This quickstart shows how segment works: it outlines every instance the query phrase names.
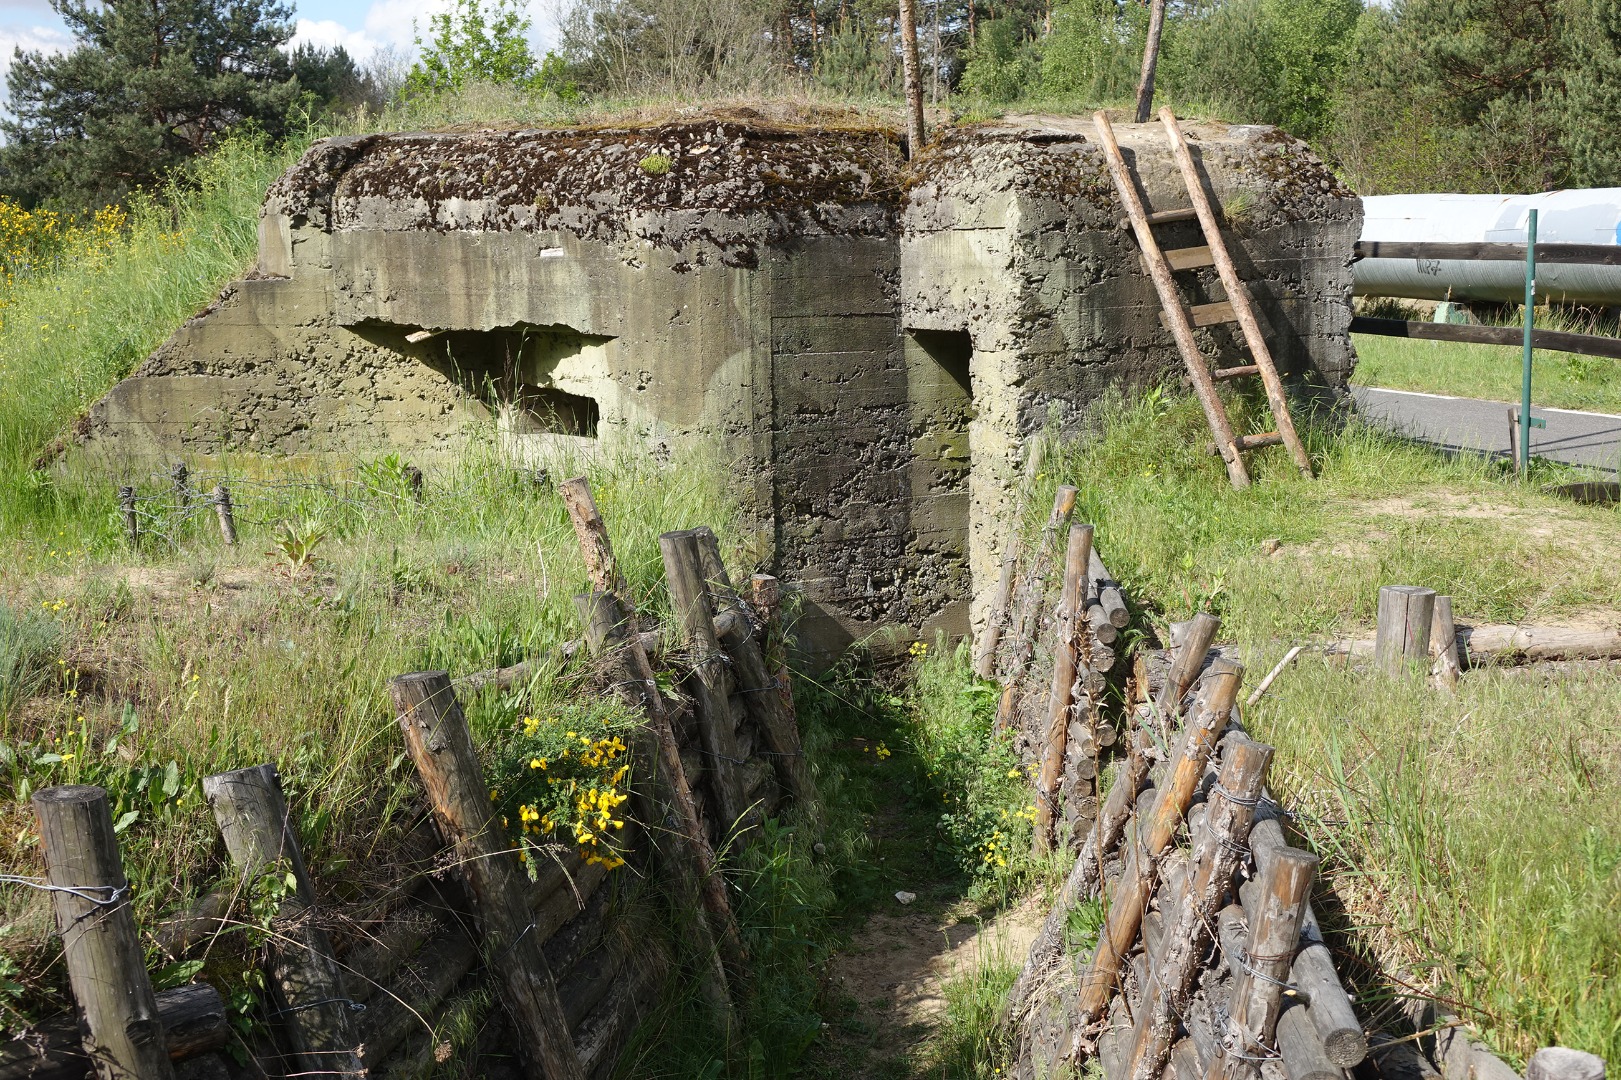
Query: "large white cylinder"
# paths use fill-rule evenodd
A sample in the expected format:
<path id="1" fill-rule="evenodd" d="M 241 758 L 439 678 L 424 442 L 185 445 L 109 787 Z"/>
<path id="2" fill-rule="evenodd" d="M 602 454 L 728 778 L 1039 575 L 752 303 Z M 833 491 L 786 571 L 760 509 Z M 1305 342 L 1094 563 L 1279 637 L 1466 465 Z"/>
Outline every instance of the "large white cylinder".
<path id="1" fill-rule="evenodd" d="M 1525 243 L 1528 210 L 1539 210 L 1538 243 L 1558 244 L 1621 245 L 1621 187 L 1556 191 L 1531 195 L 1419 194 L 1364 197 L 1363 241 L 1459 243 Z M 1515 260 L 1483 261 L 1372 258 L 1359 260 L 1353 268 L 1356 294 L 1446 300 L 1521 301 L 1524 296 L 1524 263 Z M 1544 263 L 1537 265 L 1537 296 L 1554 302 L 1621 305 L 1621 266 Z"/>

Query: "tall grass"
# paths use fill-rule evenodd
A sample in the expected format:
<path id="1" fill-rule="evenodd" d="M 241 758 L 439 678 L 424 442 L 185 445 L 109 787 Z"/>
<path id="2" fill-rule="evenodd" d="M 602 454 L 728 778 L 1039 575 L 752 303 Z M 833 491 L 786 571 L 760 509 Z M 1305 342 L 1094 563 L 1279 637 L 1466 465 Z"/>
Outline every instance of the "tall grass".
<path id="1" fill-rule="evenodd" d="M 1278 746 L 1272 784 L 1326 860 L 1322 910 L 1334 913 L 1346 962 L 1360 956 L 1411 985 L 1438 992 L 1515 1062 L 1549 1042 L 1575 1046 L 1616 1060 L 1621 1053 L 1621 722 L 1621 673 L 1612 666 L 1475 671 L 1452 696 L 1419 682 L 1393 682 L 1305 654 L 1246 718 L 1254 734 Z M 1203 454 L 1203 418 L 1190 400 L 1154 394 L 1107 408 L 1096 435 L 1069 445 L 1047 467 L 1036 509 L 1059 481 L 1081 486 L 1075 519 L 1096 522 L 1098 549 L 1149 622 L 1160 625 L 1204 609 L 1222 616 L 1222 638 L 1238 642 L 1254 681 L 1293 644 L 1370 632 L 1379 585 L 1417 583 L 1451 594 L 1463 621 L 1555 621 L 1601 605 L 1610 620 L 1621 598 L 1621 577 L 1607 566 L 1621 542 L 1616 510 L 1563 504 L 1478 458 L 1448 457 L 1358 425 L 1307 434 L 1319 478 L 1301 480 L 1279 452 L 1251 456 L 1258 483 L 1249 492 L 1232 492 L 1216 459 Z M 1365 1012 L 1401 985 L 1377 980 L 1363 987 Z M 1282 541 L 1276 555 L 1264 554 L 1267 539 Z"/>

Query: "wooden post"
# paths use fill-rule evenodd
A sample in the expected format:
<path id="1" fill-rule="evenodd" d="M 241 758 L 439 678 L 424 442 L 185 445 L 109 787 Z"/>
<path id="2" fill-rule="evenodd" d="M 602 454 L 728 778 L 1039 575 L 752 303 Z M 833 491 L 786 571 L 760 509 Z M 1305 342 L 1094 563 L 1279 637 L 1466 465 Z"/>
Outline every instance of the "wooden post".
<path id="1" fill-rule="evenodd" d="M 140 534 L 136 502 L 135 489 L 131 486 L 121 486 L 118 491 L 118 500 L 126 531 L 132 549 L 138 548 Z"/>
<path id="2" fill-rule="evenodd" d="M 1162 897 L 1160 910 L 1164 923 L 1160 947 L 1153 955 L 1152 979 L 1144 994 L 1144 1003 L 1138 1010 L 1124 1080 L 1157 1080 L 1163 1070 L 1206 945 L 1205 931 L 1225 904 L 1261 794 L 1273 749 L 1233 732 L 1223 744 L 1223 762 L 1202 828 L 1195 838 L 1191 872 L 1182 889 Z"/>
<path id="3" fill-rule="evenodd" d="M 907 107 L 907 122 L 908 156 L 914 158 L 921 152 L 925 137 L 920 65 L 917 41 L 915 13 L 915 0 L 899 0 L 899 24 L 902 50 L 903 76 Z"/>
<path id="4" fill-rule="evenodd" d="M 1136 98 L 1135 122 L 1141 124 L 1149 121 L 1154 90 L 1157 60 L 1163 28 L 1165 9 L 1165 0 L 1150 0 L 1150 16 L 1140 77 Z"/>
<path id="5" fill-rule="evenodd" d="M 1302 939 L 1288 979 L 1310 1005 L 1309 1016 L 1329 1059 L 1342 1068 L 1355 1068 L 1368 1054 L 1368 1042 L 1364 1027 L 1341 983 L 1312 907 L 1308 902 L 1302 916 Z M 1248 839 L 1257 865 L 1263 871 L 1278 854 L 1289 847 L 1279 820 L 1267 818 L 1255 823 Z"/>
<path id="6" fill-rule="evenodd" d="M 237 542 L 237 535 L 234 517 L 234 511 L 229 492 L 225 484 L 222 482 L 215 485 L 212 498 L 224 542 L 229 546 L 235 546 Z"/>
<path id="7" fill-rule="evenodd" d="M 1066 551 L 1065 571 L 1055 633 L 1054 666 L 1048 704 L 1048 722 L 1037 785 L 1033 843 L 1038 854 L 1051 850 L 1053 825 L 1057 809 L 1059 781 L 1066 751 L 1072 693 L 1076 671 L 1076 640 L 1084 619 L 1084 600 L 1086 593 L 1086 575 L 1094 532 L 1092 524 L 1070 526 Z"/>
<path id="8" fill-rule="evenodd" d="M 470 891 L 488 955 L 503 987 L 502 1001 L 513 1020 L 521 1050 L 547 1080 L 583 1080 L 583 1073 L 539 936 L 531 933 L 532 921 L 525 895 L 525 882 L 491 808 L 490 792 L 484 781 L 468 727 L 446 672 L 423 672 L 396 677 L 389 685 L 408 751 L 419 772 L 440 828 L 452 847 Z"/>
<path id="9" fill-rule="evenodd" d="M 1317 855 L 1288 847 L 1277 853 L 1258 879 L 1242 890 L 1245 914 L 1250 927 L 1242 969 L 1232 985 L 1228 1007 L 1230 1023 L 1221 1050 L 1206 1070 L 1206 1080 L 1219 1080 L 1259 1074 L 1243 1057 L 1269 1052 L 1281 1006 L 1282 994 L 1299 944 L 1304 911 L 1319 861 Z"/>
<path id="10" fill-rule="evenodd" d="M 1137 796 L 1150 770 L 1153 739 L 1146 727 L 1139 725 L 1132 734 L 1125 760 L 1116 775 L 1111 788 L 1051 911 L 1027 954 L 1026 961 L 1008 997 L 1003 1023 L 1010 1023 L 1019 1015 L 1034 988 L 1060 958 L 1069 911 L 1095 894 L 1101 879 L 1103 858 L 1115 847 L 1136 805 Z M 1204 635 L 1206 653 L 1215 629 Z M 1196 668 L 1202 665 L 1205 653 L 1201 651 Z M 1099 734 L 1113 729 L 1101 726 Z M 1193 646 L 1185 642 L 1185 649 Z"/>
<path id="11" fill-rule="evenodd" d="M 791 706 L 785 708 L 777 671 L 767 664 L 748 609 L 732 585 L 720 554 L 718 539 L 709 527 L 694 528 L 703 575 L 726 605 L 745 617 L 735 621 L 721 636 L 736 673 L 738 693 L 748 714 L 755 722 L 764 737 L 777 778 L 800 807 L 808 811 L 814 807 L 818 796 L 803 751 L 796 718 Z"/>
<path id="12" fill-rule="evenodd" d="M 1005 688 L 1012 688 L 1023 675 L 1030 661 L 1045 596 L 1049 565 L 1054 559 L 1058 536 L 1066 530 L 1075 504 L 1077 488 L 1065 484 L 1057 489 L 1049 518 L 1043 529 L 1040 545 L 1033 559 L 1019 599 L 1018 609 L 1013 620 L 1012 662 L 1004 678 Z M 997 730 L 1004 729 L 1011 714 L 1012 694 L 1004 694 L 1005 709 L 999 709 Z"/>
<path id="13" fill-rule="evenodd" d="M 1285 1002 L 1276 1024 L 1276 1044 L 1287 1075 L 1292 1080 L 1344 1080 L 1345 1070 L 1329 1059 L 1309 1016 L 1310 1008 L 1304 1004 L 1292 1004 Z"/>
<path id="14" fill-rule="evenodd" d="M 1460 662 L 1456 631 L 1452 610 L 1452 601 L 1450 595 L 1438 595 L 1434 598 L 1430 642 L 1430 648 L 1435 658 L 1434 668 L 1437 681 L 1442 687 L 1455 687 L 1461 676 Z"/>
<path id="15" fill-rule="evenodd" d="M 158 1010 L 131 912 L 130 886 L 124 874 L 105 790 L 97 786 L 73 785 L 42 789 L 33 798 L 57 924 L 62 939 L 65 963 L 83 1027 L 85 1048 L 100 1080 L 170 1080 L 174 1075 Z"/>
<path id="16" fill-rule="evenodd" d="M 1415 586 L 1382 586 L 1379 591 L 1375 653 L 1375 665 L 1378 670 L 1390 677 L 1400 676 L 1413 662 L 1422 661 L 1428 663 L 1436 592 L 1432 589 Z"/>
<path id="17" fill-rule="evenodd" d="M 424 475 L 421 469 L 413 465 L 408 464 L 404 466 L 403 472 L 407 480 L 410 493 L 413 499 L 420 504 L 424 501 Z"/>
<path id="18" fill-rule="evenodd" d="M 994 678 L 996 650 L 1008 612 L 1018 563 L 1019 545 L 1016 521 L 1010 530 L 1010 535 L 1000 564 L 998 582 L 990 604 L 985 625 L 976 644 L 974 660 L 974 674 L 981 679 Z"/>
<path id="19" fill-rule="evenodd" d="M 613 593 L 597 591 L 582 599 L 586 643 L 591 655 L 608 659 L 608 676 L 621 699 L 646 713 L 652 746 L 637 748 L 652 767 L 654 793 L 673 817 L 681 852 L 669 861 L 680 877 L 695 888 L 708 915 L 700 927 L 699 951 L 712 958 L 711 1003 L 725 1014 L 731 1013 L 725 963 L 742 975 L 746 961 L 740 933 L 726 895 L 725 882 L 716 865 L 716 857 L 699 818 L 668 711 L 645 652 L 637 636 L 629 632 L 629 614 Z"/>
<path id="20" fill-rule="evenodd" d="M 247 896 L 263 874 L 292 875 L 293 885 L 274 917 L 274 935 L 268 946 L 267 972 L 276 1009 L 286 1021 L 303 1074 L 314 1076 L 362 1076 L 366 1074 L 341 975 L 326 934 L 317 920 L 314 890 L 305 866 L 274 764 L 265 765 L 205 777 L 202 788 Z"/>
<path id="21" fill-rule="evenodd" d="M 788 664 L 788 648 L 787 631 L 781 612 L 781 588 L 777 577 L 765 574 L 753 574 L 751 578 L 751 593 L 755 610 L 765 627 L 764 650 L 768 665 L 776 672 L 775 679 L 781 701 L 797 733 L 797 710 L 793 695 L 791 673 Z"/>
<path id="22" fill-rule="evenodd" d="M 722 834 L 753 823 L 742 821 L 747 810 L 737 768 L 741 764 L 727 692 L 724 656 L 714 629 L 714 616 L 702 570 L 702 561 L 696 534 L 689 530 L 665 533 L 659 538 L 672 604 L 690 654 L 691 678 L 687 680 L 719 815 Z"/>
<path id="23" fill-rule="evenodd" d="M 1182 644 L 1178 647 L 1165 683 L 1154 704 L 1161 716 L 1169 718 L 1178 714 L 1184 697 L 1198 677 L 1220 624 L 1218 617 L 1201 611 L 1186 626 Z"/>
<path id="24" fill-rule="evenodd" d="M 594 590 L 614 593 L 624 603 L 629 603 L 628 585 L 618 566 L 604 520 L 596 505 L 586 476 L 579 476 L 561 482 L 558 489 L 576 532 L 588 575 Z"/>
<path id="25" fill-rule="evenodd" d="M 189 509 L 191 500 L 191 490 L 189 482 L 189 471 L 184 462 L 175 462 L 171 468 L 171 479 L 177 508 L 182 512 Z"/>
<path id="26" fill-rule="evenodd" d="M 1184 743 L 1172 761 L 1149 820 L 1139 823 L 1140 841 L 1129 846 L 1122 874 L 1111 893 L 1108 914 L 1092 963 L 1082 978 L 1076 1012 L 1078 1025 L 1086 1026 L 1099 1018 L 1113 993 L 1122 963 L 1136 939 L 1155 880 L 1155 864 L 1174 837 L 1213 747 L 1228 724 L 1243 673 L 1241 665 L 1218 659 L 1207 682 L 1198 714 L 1189 721 Z"/>

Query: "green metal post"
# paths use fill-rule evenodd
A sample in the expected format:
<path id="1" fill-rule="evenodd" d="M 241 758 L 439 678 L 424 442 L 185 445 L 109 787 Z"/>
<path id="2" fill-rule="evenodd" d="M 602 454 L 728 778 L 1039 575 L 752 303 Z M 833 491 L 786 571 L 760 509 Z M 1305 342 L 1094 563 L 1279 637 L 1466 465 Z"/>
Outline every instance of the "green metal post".
<path id="1" fill-rule="evenodd" d="M 1535 257 L 1538 217 L 1538 210 L 1534 208 L 1528 211 L 1526 255 L 1523 350 L 1522 397 L 1519 430 L 1520 435 L 1519 470 L 1522 476 L 1528 474 L 1530 450 L 1532 369 L 1533 365 L 1533 336 L 1536 262 Z"/>

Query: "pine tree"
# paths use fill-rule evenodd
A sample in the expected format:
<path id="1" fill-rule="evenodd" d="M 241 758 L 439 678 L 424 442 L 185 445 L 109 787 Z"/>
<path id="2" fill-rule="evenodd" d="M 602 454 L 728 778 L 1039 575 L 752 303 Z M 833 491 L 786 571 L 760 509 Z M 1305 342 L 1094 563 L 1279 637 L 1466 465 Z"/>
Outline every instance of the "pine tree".
<path id="1" fill-rule="evenodd" d="M 291 36 L 290 6 L 277 0 L 54 0 L 52 4 L 80 42 L 73 51 L 57 55 L 18 51 L 8 75 L 10 118 L 0 121 L 8 145 L 0 149 L 0 183 L 18 198 L 81 210 L 124 199 L 135 188 L 152 185 L 172 169 L 203 152 L 234 126 L 251 122 L 273 137 L 282 134 L 300 90 L 282 47 Z"/>

